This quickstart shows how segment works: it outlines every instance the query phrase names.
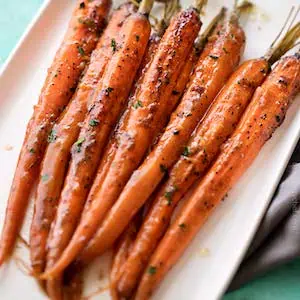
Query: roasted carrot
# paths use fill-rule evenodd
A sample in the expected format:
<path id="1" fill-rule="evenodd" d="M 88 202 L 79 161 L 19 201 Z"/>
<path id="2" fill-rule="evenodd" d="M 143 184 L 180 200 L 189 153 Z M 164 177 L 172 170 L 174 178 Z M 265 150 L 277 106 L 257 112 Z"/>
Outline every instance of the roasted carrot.
<path id="1" fill-rule="evenodd" d="M 119 289 L 120 294 L 124 296 L 128 294 L 133 289 L 146 265 L 157 244 L 167 229 L 173 212 L 178 202 L 197 179 L 201 177 L 207 169 L 218 153 L 223 142 L 230 136 L 248 104 L 255 90 L 263 81 L 268 73 L 269 67 L 269 60 L 273 63 L 276 59 L 273 54 L 280 56 L 286 51 L 286 42 L 284 39 L 278 47 L 267 53 L 266 57 L 256 60 L 251 60 L 244 63 L 231 77 L 213 103 L 210 109 L 193 134 L 185 148 L 181 157 L 169 173 L 169 178 L 158 192 L 154 204 L 143 225 L 139 233 L 135 244 L 125 265 L 123 274 L 120 278 Z M 286 35 L 293 42 L 295 38 L 294 29 Z"/>
<path id="2" fill-rule="evenodd" d="M 176 111 L 173 114 L 170 122 L 166 130 L 155 148 L 142 166 L 133 174 L 116 203 L 106 217 L 105 220 L 90 245 L 90 250 L 86 250 L 87 253 L 97 246 L 97 252 L 101 247 L 101 250 L 110 245 L 126 227 L 132 217 L 145 202 L 162 178 L 168 167 L 168 160 L 170 165 L 175 162 L 184 147 L 178 142 L 182 140 L 185 143 L 207 108 L 225 81 L 239 61 L 239 57 L 244 45 L 244 34 L 240 27 L 233 22 L 228 22 L 223 31 L 216 30 L 221 36 L 216 42 L 214 37 L 208 44 L 202 54 L 198 63 L 192 80 Z M 224 45 L 229 50 L 224 54 Z M 122 217 L 115 223 L 117 215 Z M 234 31 L 235 39 L 230 36 Z M 148 174 L 145 178 L 144 173 Z M 133 191 L 137 192 L 136 196 Z"/>
<path id="3" fill-rule="evenodd" d="M 179 160 L 171 170 L 167 181 L 159 191 L 151 210 L 143 224 L 133 248 L 125 265 L 123 274 L 121 275 L 118 289 L 121 295 L 125 297 L 131 294 L 147 263 L 159 240 L 163 235 L 169 224 L 172 213 L 178 202 L 194 181 L 201 176 L 218 152 L 222 144 L 232 132 L 250 100 L 255 90 L 263 81 L 266 76 L 268 68 L 268 62 L 263 59 L 256 61 L 248 61 L 240 66 L 238 70 L 231 77 L 217 97 L 206 115 L 185 148 L 183 154 Z"/>
<path id="4" fill-rule="evenodd" d="M 131 105 L 115 137 L 117 144 L 112 146 L 117 148 L 113 155 L 110 166 L 101 186 L 93 186 L 91 192 L 94 198 L 91 202 L 89 210 L 84 212 L 84 219 L 82 219 L 68 247 L 49 274 L 52 275 L 64 268 L 70 263 L 87 243 L 95 231 L 108 210 L 112 205 L 131 173 L 138 165 L 145 154 L 149 146 L 155 135 L 160 131 L 162 117 L 168 109 L 167 104 L 167 100 L 171 95 L 181 71 L 193 47 L 193 43 L 197 35 L 200 28 L 200 23 L 198 15 L 195 9 L 191 8 L 176 15 L 173 19 L 162 39 L 159 45 L 155 55 L 145 75 L 141 86 L 135 94 Z"/>
<path id="5" fill-rule="evenodd" d="M 28 124 L 24 141 L 19 157 L 8 201 L 5 220 L 0 245 L 0 265 L 10 256 L 13 250 L 17 235 L 21 227 L 32 187 L 35 180 L 37 179 L 39 167 L 47 144 L 47 137 L 54 122 L 64 109 L 71 97 L 90 54 L 95 47 L 97 42 L 97 36 L 99 32 L 104 26 L 104 21 L 109 10 L 111 2 L 110 0 L 98 0 L 92 1 L 84 0 L 76 1 L 76 8 L 73 13 L 67 32 L 50 68 L 40 96 L 39 101 Z M 50 134 L 48 140 L 55 138 Z"/>
<path id="6" fill-rule="evenodd" d="M 175 264 L 194 237 L 222 199 L 231 188 L 252 163 L 265 143 L 284 119 L 288 107 L 294 97 L 300 90 L 300 54 L 288 57 L 282 59 L 268 77 L 261 87 L 257 89 L 251 102 L 241 120 L 233 135 L 223 146 L 220 154 L 215 162 L 201 182 L 179 215 L 169 229 L 151 258 L 149 265 L 143 276 L 137 292 L 136 299 L 148 299 L 154 289 L 160 282 L 170 268 Z"/>
<path id="7" fill-rule="evenodd" d="M 235 11 L 223 24 L 223 30 L 218 27 L 204 51 L 198 63 L 195 76 L 177 109 L 173 114 L 170 122 L 157 145 L 137 171 L 137 175 L 134 182 L 129 181 L 120 198 L 127 202 L 133 203 L 139 207 L 145 202 L 172 165 L 185 150 L 186 143 L 208 106 L 237 65 L 244 48 L 245 38 L 244 34 L 238 23 Z M 126 264 L 131 268 L 124 267 L 124 273 L 120 279 L 119 290 L 120 294 L 127 297 L 131 294 L 144 268 L 148 258 L 155 247 L 160 234 L 168 223 L 168 216 L 172 211 L 171 199 L 176 191 L 173 184 L 168 189 L 164 187 L 157 197 L 155 207 L 158 206 L 157 202 L 162 202 L 164 214 L 160 212 L 163 217 L 146 219 L 139 234 L 138 238 Z M 219 115 L 239 103 L 241 108 L 228 121 L 228 131 L 233 130 L 232 124 L 236 123 L 255 90 L 255 86 L 240 86 L 236 83 L 243 79 L 245 75 L 252 72 L 252 64 L 241 67 L 238 73 L 230 79 L 213 104 L 215 108 L 211 109 L 205 119 L 214 119 L 213 123 L 215 127 L 209 133 L 205 131 L 209 128 L 208 124 L 203 132 L 209 135 L 221 134 L 216 129 L 222 129 L 223 124 L 218 128 L 218 122 L 222 123 L 223 119 L 216 117 L 215 113 Z M 256 86 L 261 83 L 265 76 L 260 70 L 266 66 L 262 63 L 257 66 L 259 74 L 255 81 Z M 238 90 L 235 86 L 246 90 L 243 98 L 237 100 Z M 224 132 L 216 144 L 221 144 L 228 134 Z M 157 215 L 159 210 L 155 208 L 149 216 Z M 185 174 L 181 173 L 179 178 L 185 178 Z M 145 231 L 149 231 L 150 235 L 145 235 Z M 205 138 L 206 143 L 212 141 Z M 215 58 L 219 63 L 212 62 Z M 169 181 L 173 178 L 171 172 Z M 186 114 L 191 115 L 186 118 Z M 227 104 L 223 105 L 226 100 Z M 143 190 L 142 195 L 139 193 Z"/>
<path id="8" fill-rule="evenodd" d="M 159 127 L 162 125 L 160 121 L 164 113 L 167 109 L 167 101 L 173 90 L 180 73 L 184 65 L 184 62 L 192 50 L 193 43 L 197 35 L 200 28 L 200 24 L 198 14 L 195 9 L 191 8 L 178 14 L 172 21 L 161 41 L 154 57 L 145 75 L 141 86 L 134 95 L 134 99 L 131 106 L 123 119 L 123 123 L 120 127 L 115 138 L 118 144 L 112 146 L 117 148 L 113 155 L 110 166 L 102 184 L 103 190 L 100 185 L 92 187 L 91 194 L 95 196 L 91 203 L 89 210 L 85 212 L 84 217 L 81 221 L 68 247 L 49 274 L 54 274 L 67 266 L 76 256 L 79 252 L 86 244 L 92 236 L 108 209 L 112 206 L 113 202 L 130 174 L 136 167 L 146 152 L 155 134 L 159 131 Z"/>
<path id="9" fill-rule="evenodd" d="M 142 218 L 142 214 L 138 214 L 134 219 L 129 225 L 116 244 L 115 250 L 110 277 L 110 285 L 111 295 L 113 299 L 118 300 L 119 298 L 117 291 L 117 284 L 119 279 L 120 273 L 124 264 L 127 259 L 136 236 L 138 229 L 140 226 Z"/>
<path id="10" fill-rule="evenodd" d="M 46 273 L 52 266 L 67 245 L 77 224 L 79 218 L 101 154 L 103 148 L 112 129 L 115 124 L 126 101 L 146 48 L 149 39 L 151 27 L 147 16 L 152 6 L 153 1 L 146 0 L 141 5 L 138 12 L 130 16 L 125 22 L 120 32 L 123 42 L 119 45 L 115 45 L 115 52 L 102 77 L 97 86 L 91 107 L 85 120 L 77 141 L 73 146 L 71 162 L 59 202 L 57 213 L 52 232 L 49 236 Z M 59 275 L 57 274 L 51 274 L 50 278 Z"/>
<path id="11" fill-rule="evenodd" d="M 42 174 L 38 184 L 35 199 L 34 215 L 32 220 L 30 241 L 32 268 L 35 275 L 43 272 L 45 266 L 46 256 L 46 244 L 51 224 L 54 219 L 62 186 L 69 161 L 71 147 L 76 140 L 80 130 L 79 124 L 84 120 L 87 110 L 87 105 L 91 100 L 98 82 L 102 76 L 108 62 L 111 58 L 114 52 L 113 43 L 120 44 L 120 38 L 119 31 L 124 21 L 134 10 L 133 5 L 126 3 L 112 13 L 111 19 L 91 57 L 91 61 L 88 68 L 67 108 L 52 129 L 53 140 L 48 146 L 42 164 L 40 173 Z"/>

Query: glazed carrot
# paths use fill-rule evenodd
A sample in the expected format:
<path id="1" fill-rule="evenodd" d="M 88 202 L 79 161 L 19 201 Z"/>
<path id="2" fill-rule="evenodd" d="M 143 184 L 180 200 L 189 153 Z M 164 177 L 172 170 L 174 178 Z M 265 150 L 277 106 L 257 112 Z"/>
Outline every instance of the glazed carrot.
<path id="1" fill-rule="evenodd" d="M 110 277 L 110 286 L 111 294 L 112 298 L 118 300 L 119 298 L 118 294 L 116 289 L 118 280 L 119 280 L 120 272 L 131 250 L 131 248 L 136 237 L 137 231 L 140 226 L 142 218 L 142 214 L 138 214 L 130 224 L 123 234 L 121 236 L 119 240 L 116 244 L 115 250 Z"/>
<path id="2" fill-rule="evenodd" d="M 170 171 L 168 180 L 159 191 L 152 208 L 141 228 L 124 268 L 118 287 L 119 293 L 125 297 L 131 294 L 147 264 L 150 257 L 160 239 L 166 231 L 174 209 L 177 203 L 196 180 L 201 176 L 217 154 L 222 144 L 232 132 L 250 100 L 256 88 L 262 83 L 268 72 L 268 62 L 263 59 L 248 61 L 240 66 L 238 70 L 233 74 L 222 90 L 214 101 L 211 107 L 187 145 L 180 159 Z"/>
<path id="3" fill-rule="evenodd" d="M 243 31 L 240 27 L 235 12 L 223 25 L 223 29 L 218 28 L 206 46 L 197 66 L 195 76 L 177 109 L 173 114 L 170 122 L 157 145 L 137 171 L 134 181 L 129 180 L 120 197 L 124 203 L 129 201 L 140 207 L 147 200 L 166 173 L 184 150 L 191 134 L 207 108 L 237 65 L 244 48 L 245 38 Z M 157 209 L 151 212 L 149 216 L 160 214 L 164 217 L 146 219 L 139 234 L 138 238 L 126 264 L 131 268 L 124 267 L 124 273 L 120 280 L 119 291 L 122 296 L 130 296 L 144 268 L 148 258 L 155 247 L 160 234 L 168 223 L 168 216 L 172 211 L 171 198 L 176 191 L 174 185 L 167 188 L 162 188 L 163 192 L 158 195 L 156 202 L 163 202 L 162 213 Z M 215 109 L 210 109 L 209 116 L 219 115 L 239 103 L 241 108 L 228 121 L 228 131 L 233 130 L 232 124 L 236 123 L 255 90 L 255 85 L 247 87 L 240 86 L 236 83 L 244 78 L 246 74 L 252 74 L 252 64 L 240 68 L 239 72 L 231 78 L 214 102 Z M 212 122 L 215 127 L 210 133 L 212 137 L 217 134 L 221 135 L 216 129 L 222 130 L 223 124 L 218 129 L 218 122 L 222 123 L 223 119 L 219 117 Z M 261 83 L 265 76 L 261 71 L 265 63 L 258 63 L 256 69 L 258 70 L 257 86 Z M 223 136 L 219 138 L 216 144 L 221 144 L 223 139 L 227 137 L 228 133 L 222 132 Z M 245 89 L 244 98 L 238 100 L 240 89 Z M 184 171 L 178 178 L 185 178 Z M 224 98 L 228 104 L 224 106 Z M 206 115 L 205 119 L 213 118 Z M 173 175 L 171 171 L 169 182 Z M 150 231 L 149 237 L 145 232 Z M 204 129 L 203 133 L 209 135 Z M 207 143 L 211 141 L 204 138 Z M 217 59 L 217 64 L 212 60 Z M 191 116 L 186 117 L 187 113 Z M 209 126 L 204 127 L 208 130 Z"/>
<path id="4" fill-rule="evenodd" d="M 198 13 L 192 8 L 179 13 L 175 16 L 165 33 L 159 45 L 155 55 L 145 75 L 140 88 L 134 96 L 134 99 L 116 135 L 117 146 L 113 145 L 116 149 L 113 154 L 113 158 L 101 186 L 93 186 L 90 193 L 94 198 L 91 202 L 90 208 L 85 213 L 73 237 L 71 242 L 55 266 L 53 270 L 60 270 L 70 263 L 87 243 L 95 231 L 108 210 L 113 204 L 130 175 L 137 166 L 145 154 L 156 133 L 159 133 L 162 126 L 161 121 L 166 111 L 169 109 L 166 104 L 174 89 L 177 80 L 187 58 L 192 50 L 194 41 L 200 28 L 200 24 Z"/>
<path id="5" fill-rule="evenodd" d="M 119 289 L 120 294 L 124 296 L 131 292 L 135 286 L 157 244 L 167 229 L 173 212 L 178 202 L 197 179 L 201 178 L 218 153 L 223 142 L 230 136 L 248 104 L 256 88 L 260 86 L 268 73 L 269 67 L 269 59 L 272 63 L 279 57 L 285 53 L 287 49 L 285 49 L 287 43 L 284 39 L 278 47 L 268 52 L 265 57 L 260 59 L 247 61 L 234 73 L 216 98 L 208 112 L 195 131 L 187 144 L 181 157 L 169 173 L 169 177 L 163 186 L 159 190 L 151 210 L 142 226 L 135 244 L 125 265 L 123 274 L 120 278 Z M 289 37 L 293 43 L 295 39 L 294 28 L 285 37 Z M 280 48 L 280 52 L 276 51 Z"/>
<path id="6" fill-rule="evenodd" d="M 147 16 L 152 6 L 153 1 L 146 0 L 137 13 L 133 14 L 127 19 L 122 27 L 120 34 L 123 41 L 120 45 L 115 45 L 115 52 L 103 76 L 97 86 L 91 107 L 85 120 L 77 141 L 73 146 L 71 162 L 59 202 L 57 213 L 52 232 L 49 237 L 48 245 L 49 249 L 47 257 L 47 269 L 51 268 L 69 242 L 81 213 L 86 197 L 100 158 L 101 152 L 118 117 L 127 99 L 136 74 L 144 54 L 149 38 L 151 28 Z M 58 272 L 49 277 L 56 277 Z"/>
<path id="7" fill-rule="evenodd" d="M 0 245 L 0 265 L 10 256 L 13 250 L 17 235 L 22 224 L 32 186 L 38 175 L 39 166 L 43 156 L 47 143 L 47 137 L 54 122 L 64 109 L 71 97 L 90 54 L 95 47 L 97 42 L 97 36 L 99 32 L 104 26 L 104 21 L 109 10 L 111 4 L 110 0 L 96 0 L 92 2 L 87 0 L 81 0 L 76 2 L 76 8 L 73 13 L 67 32 L 50 68 L 40 96 L 39 101 L 28 124 L 25 137 L 16 169 L 8 201 L 5 220 Z"/>
<path id="8" fill-rule="evenodd" d="M 238 63 L 239 57 L 244 45 L 244 35 L 242 30 L 232 22 L 228 22 L 224 29 L 224 32 L 217 42 L 213 39 L 208 44 L 201 56 L 190 84 L 178 107 L 172 116 L 171 120 L 159 142 L 155 148 L 142 166 L 133 174 L 116 203 L 106 217 L 104 222 L 94 238 L 90 245 L 91 253 L 94 247 L 101 250 L 110 245 L 126 227 L 132 217 L 145 202 L 162 178 L 169 166 L 164 164 L 170 161 L 170 165 L 175 162 L 182 151 L 183 147 L 179 141 L 185 142 L 211 102 L 222 86 L 225 80 L 230 74 Z M 231 35 L 234 31 L 236 37 L 233 41 Z M 224 46 L 228 48 L 228 53 L 224 54 Z M 122 216 L 115 224 L 116 216 Z M 145 171 L 148 176 L 143 176 Z M 152 154 L 154 159 L 150 158 Z M 133 191 L 137 192 L 136 196 Z"/>
<path id="9" fill-rule="evenodd" d="M 148 268 L 143 276 L 137 292 L 135 300 L 148 299 L 154 289 L 161 281 L 168 271 L 178 260 L 191 241 L 200 229 L 204 223 L 227 193 L 252 163 L 265 143 L 284 119 L 288 107 L 294 97 L 300 91 L 300 55 L 283 58 L 271 73 L 261 87 L 257 89 L 250 104 L 246 110 L 233 135 L 222 147 L 222 151 L 215 162 L 201 182 L 179 215 L 169 229 L 151 258 Z"/>
<path id="10" fill-rule="evenodd" d="M 120 39 L 119 31 L 124 21 L 134 10 L 133 5 L 126 3 L 112 13 L 111 19 L 92 55 L 90 64 L 75 93 L 69 105 L 52 129 L 53 140 L 49 144 L 43 160 L 40 173 L 42 174 L 38 184 L 35 199 L 34 215 L 31 227 L 31 234 L 30 241 L 32 268 L 35 275 L 43 272 L 45 266 L 46 254 L 46 244 L 51 224 L 55 216 L 58 201 L 69 161 L 71 147 L 76 140 L 80 130 L 79 124 L 83 121 L 87 111 L 87 105 L 92 99 L 97 83 L 102 76 L 108 62 L 112 57 L 114 50 L 112 46 L 112 40 L 119 45 Z"/>

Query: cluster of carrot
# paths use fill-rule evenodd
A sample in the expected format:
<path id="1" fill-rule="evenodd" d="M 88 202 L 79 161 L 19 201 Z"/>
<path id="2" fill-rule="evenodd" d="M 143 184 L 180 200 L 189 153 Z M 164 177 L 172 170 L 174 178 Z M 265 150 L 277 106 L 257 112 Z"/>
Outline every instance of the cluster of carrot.
<path id="1" fill-rule="evenodd" d="M 111 290 L 113 299 L 147 299 L 169 270 L 177 261 L 217 205 L 253 161 L 264 144 L 283 121 L 288 107 L 300 89 L 300 53 L 279 59 L 293 47 L 300 36 L 300 22 L 293 26 L 292 21 L 285 36 L 261 58 L 247 61 L 238 67 L 245 45 L 245 34 L 239 23 L 239 9 L 237 4 L 229 14 L 225 8 L 215 17 L 203 34 L 199 35 L 201 26 L 200 13 L 207 1 L 198 1 L 188 9 L 182 10 L 177 0 L 166 2 L 164 17 L 152 30 L 149 19 L 154 0 L 143 0 L 138 6 L 128 1 L 110 13 L 111 0 L 78 0 L 63 42 L 54 59 L 33 115 L 29 123 L 13 181 L 0 246 L 0 265 L 11 257 L 35 180 L 37 184 L 30 236 L 30 247 L 32 274 L 37 277 L 51 299 L 64 299 L 64 274 L 75 269 L 74 274 L 108 249 L 115 248 L 111 276 Z M 194 190 L 171 222 L 176 206 L 193 185 Z"/>

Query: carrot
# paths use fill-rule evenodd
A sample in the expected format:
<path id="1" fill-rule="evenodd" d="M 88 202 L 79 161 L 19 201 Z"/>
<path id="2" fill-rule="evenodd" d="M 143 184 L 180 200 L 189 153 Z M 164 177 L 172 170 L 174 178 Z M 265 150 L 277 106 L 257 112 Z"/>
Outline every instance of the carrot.
<path id="1" fill-rule="evenodd" d="M 266 76 L 268 68 L 268 63 L 264 59 L 247 61 L 231 77 L 215 100 L 210 109 L 204 118 L 187 145 L 180 159 L 170 171 L 168 180 L 159 191 L 151 210 L 143 224 L 124 268 L 124 272 L 121 277 L 118 289 L 121 295 L 128 296 L 133 290 L 159 240 L 167 229 L 172 213 L 178 202 L 196 179 L 200 177 L 216 155 L 221 145 L 231 133 L 234 129 L 255 90 L 263 81 Z"/>
<path id="2" fill-rule="evenodd" d="M 239 27 L 235 13 L 225 22 L 223 31 L 218 28 L 215 34 L 207 45 L 198 63 L 195 76 L 177 109 L 174 113 L 169 124 L 157 145 L 137 171 L 134 183 L 130 179 L 120 198 L 124 203 L 129 201 L 134 204 L 128 211 L 135 213 L 134 205 L 140 207 L 149 197 L 172 165 L 184 150 L 190 135 L 205 112 L 204 110 L 215 97 L 227 78 L 234 70 L 238 63 L 244 48 L 245 39 L 243 30 Z M 168 223 L 168 216 L 172 211 L 171 198 L 177 191 L 174 185 L 163 187 L 156 200 L 155 207 L 150 214 L 153 218 L 147 217 L 131 252 L 123 274 L 120 280 L 119 289 L 120 294 L 127 297 L 131 294 L 144 268 L 148 258 L 155 247 L 160 234 Z M 227 122 L 235 124 L 256 88 L 251 86 L 247 87 L 237 85 L 238 81 L 243 79 L 244 75 L 253 71 L 250 65 L 241 68 L 239 72 L 227 84 L 214 102 L 215 109 L 211 109 L 208 115 L 213 117 L 216 112 L 219 116 L 224 109 L 224 99 L 226 99 L 226 110 L 236 105 L 238 91 L 235 86 L 246 90 L 244 99 L 240 99 L 240 110 Z M 264 66 L 262 62 L 258 67 L 257 85 L 261 83 L 265 75 L 260 72 Z M 212 122 L 215 127 L 209 134 L 213 135 L 217 134 L 216 128 L 221 129 L 223 125 L 218 128 L 217 122 L 221 123 L 223 119 L 219 117 Z M 184 173 L 181 169 L 180 178 L 186 178 Z M 160 211 L 156 206 L 163 202 Z M 222 137 L 215 144 L 222 143 Z M 174 176 L 171 171 L 169 181 Z M 213 59 L 217 59 L 218 63 L 214 63 Z M 155 218 L 160 213 L 162 217 Z M 207 131 L 210 126 L 205 126 Z M 204 138 L 206 142 L 211 141 Z M 229 129 L 233 130 L 230 124 Z M 191 115 L 186 118 L 186 114 Z"/>
<path id="3" fill-rule="evenodd" d="M 46 273 L 52 266 L 67 245 L 72 235 L 75 228 L 83 206 L 104 145 L 126 101 L 146 48 L 149 38 L 151 28 L 147 16 L 152 5 L 153 1 L 145 0 L 137 13 L 133 14 L 127 19 L 122 27 L 120 34 L 123 40 L 122 45 L 115 45 L 115 52 L 102 78 L 99 82 L 95 92 L 91 107 L 85 120 L 77 141 L 73 146 L 72 153 L 72 157 L 59 202 L 57 213 L 52 232 L 49 237 Z M 56 277 L 58 273 L 50 275 L 49 278 Z M 49 277 L 45 275 L 45 279 Z"/>
<path id="4" fill-rule="evenodd" d="M 179 13 L 173 19 L 162 39 L 141 84 L 140 89 L 136 92 L 132 101 L 132 105 L 126 115 L 115 137 L 117 144 L 112 146 L 118 148 L 114 152 L 110 165 L 101 186 L 93 186 L 90 195 L 93 195 L 93 200 L 87 200 L 91 202 L 89 210 L 85 212 L 70 244 L 54 267 L 54 270 L 60 270 L 70 263 L 87 243 L 97 228 L 107 211 L 111 207 L 118 196 L 131 173 L 138 165 L 145 154 L 151 142 L 162 126 L 161 121 L 166 112 L 169 108 L 166 105 L 186 60 L 192 50 L 193 43 L 197 35 L 200 28 L 198 13 L 192 8 Z"/>
<path id="5" fill-rule="evenodd" d="M 237 40 L 233 41 L 232 37 L 226 44 L 230 50 L 234 51 L 234 55 L 230 56 L 232 60 L 225 58 L 221 58 L 221 52 L 223 47 L 214 47 L 209 43 L 205 49 L 198 63 L 192 80 L 182 100 L 174 113 L 166 130 L 155 148 L 142 166 L 133 174 L 116 203 L 106 217 L 103 224 L 90 244 L 90 249 L 97 248 L 98 252 L 101 244 L 101 250 L 110 245 L 126 227 L 132 217 L 148 198 L 155 187 L 161 180 L 167 167 L 160 160 L 156 161 L 158 158 L 165 160 L 175 161 L 177 156 L 182 152 L 183 146 L 175 146 L 179 139 L 187 140 L 191 132 L 222 85 L 222 78 L 231 73 L 234 67 L 238 62 L 239 55 L 244 43 L 244 35 L 240 29 L 236 29 Z M 217 65 L 216 60 L 209 56 L 214 51 L 215 55 L 220 55 L 219 62 L 223 61 L 222 65 L 231 66 L 231 71 L 226 68 L 220 71 L 216 79 L 212 75 L 217 72 L 210 71 Z M 203 78 L 208 82 L 214 82 L 217 87 L 211 86 L 205 92 L 196 88 L 199 83 L 203 83 Z M 201 70 L 203 61 L 210 66 L 205 73 Z M 154 153 L 154 158 L 148 165 L 148 159 Z M 152 176 L 144 176 L 144 169 L 148 169 L 145 173 Z M 122 216 L 114 225 L 117 216 Z M 157 166 L 158 173 L 154 167 L 151 171 L 152 165 Z M 178 136 L 179 125 L 182 133 Z M 223 37 L 222 42 L 216 43 L 224 46 Z M 133 190 L 138 193 L 136 194 L 128 192 Z M 171 140 L 174 143 L 167 143 Z M 151 172 L 154 172 L 153 178 Z M 165 147 L 168 147 L 166 152 Z"/>
<path id="6" fill-rule="evenodd" d="M 73 13 L 67 32 L 50 68 L 39 99 L 38 105 L 35 107 L 33 115 L 28 123 L 25 137 L 17 165 L 8 201 L 5 220 L 0 245 L 0 265 L 11 255 L 19 231 L 23 221 L 30 194 L 33 184 L 37 177 L 40 163 L 47 144 L 47 137 L 54 122 L 64 109 L 71 97 L 88 58 L 90 54 L 96 45 L 98 32 L 104 27 L 104 21 L 111 4 L 110 0 L 96 0 L 92 2 L 87 0 L 77 1 L 76 8 Z M 51 134 L 48 139 L 52 139 Z"/>
<path id="7" fill-rule="evenodd" d="M 179 215 L 169 229 L 156 250 L 151 259 L 147 270 L 143 276 L 135 299 L 148 299 L 154 289 L 159 283 L 168 271 L 177 261 L 204 223 L 227 193 L 251 164 L 263 146 L 283 120 L 289 105 L 294 97 L 300 90 L 300 55 L 283 58 L 271 73 L 262 86 L 257 89 L 252 100 L 234 133 L 230 139 L 223 145 L 221 153 Z"/>
<path id="8" fill-rule="evenodd" d="M 119 8 L 115 10 L 107 27 L 97 45 L 92 55 L 90 64 L 75 93 L 69 105 L 52 129 L 54 137 L 52 142 L 48 146 L 42 164 L 40 172 L 42 176 L 39 181 L 35 198 L 35 203 L 34 214 L 31 227 L 31 234 L 30 241 L 32 268 L 35 274 L 43 272 L 45 266 L 46 254 L 46 243 L 51 224 L 54 219 L 59 198 L 69 160 L 71 146 L 77 139 L 80 129 L 78 125 L 83 121 L 87 111 L 87 105 L 94 94 L 94 90 L 99 80 L 102 76 L 108 62 L 111 58 L 113 54 L 112 40 L 119 44 L 120 42 L 119 30 L 125 20 L 133 11 L 133 5 L 126 3 Z"/>
<path id="9" fill-rule="evenodd" d="M 123 234 L 121 236 L 119 240 L 116 244 L 113 260 L 110 278 L 110 285 L 111 295 L 113 299 L 119 299 L 119 297 L 116 288 L 120 273 L 125 262 L 131 250 L 131 248 L 136 237 L 136 235 L 142 219 L 142 214 L 138 214 L 130 224 Z"/>
<path id="10" fill-rule="evenodd" d="M 157 244 L 167 229 L 173 212 L 176 206 L 179 201 L 197 179 L 201 178 L 211 163 L 216 157 L 223 142 L 230 136 L 252 96 L 256 88 L 261 85 L 269 70 L 269 61 L 273 62 L 287 51 L 285 48 L 287 43 L 284 39 L 275 50 L 271 46 L 271 52 L 261 59 L 247 61 L 235 72 L 214 101 L 210 109 L 193 134 L 183 154 L 179 160 L 171 170 L 169 178 L 158 192 L 153 206 L 144 223 L 129 257 L 124 267 L 124 272 L 120 279 L 119 290 L 121 295 L 125 295 L 127 290 L 131 290 L 146 266 L 151 255 L 155 249 Z M 293 41 L 297 35 L 293 33 L 294 29 L 285 36 Z"/>

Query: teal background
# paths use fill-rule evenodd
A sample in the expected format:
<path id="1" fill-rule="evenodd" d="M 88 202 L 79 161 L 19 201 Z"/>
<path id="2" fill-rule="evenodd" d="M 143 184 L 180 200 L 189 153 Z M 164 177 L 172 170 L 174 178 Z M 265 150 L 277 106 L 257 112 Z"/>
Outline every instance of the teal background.
<path id="1" fill-rule="evenodd" d="M 300 300 L 300 259 L 298 259 L 261 277 L 249 283 L 240 289 L 225 296 L 222 300 Z M 43 1 L 44 0 L 0 0 L 0 66 L 5 61 L 11 51 L 14 47 L 29 23 L 36 13 Z"/>

